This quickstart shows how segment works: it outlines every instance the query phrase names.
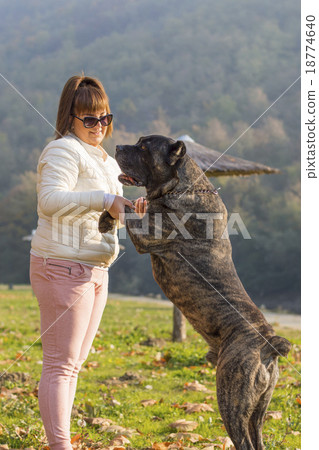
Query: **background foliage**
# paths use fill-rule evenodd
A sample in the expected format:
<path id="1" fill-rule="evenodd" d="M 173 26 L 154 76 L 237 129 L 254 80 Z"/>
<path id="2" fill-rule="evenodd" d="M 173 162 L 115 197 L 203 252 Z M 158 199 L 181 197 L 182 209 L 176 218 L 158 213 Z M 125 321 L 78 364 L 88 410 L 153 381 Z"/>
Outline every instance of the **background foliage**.
<path id="1" fill-rule="evenodd" d="M 160 0 L 97 0 L 90 2 L 72 0 L 49 3 L 36 0 L 25 2 L 0 0 L 1 19 L 0 42 L 1 74 L 20 91 L 49 122 L 54 125 L 59 97 L 65 81 L 71 76 L 80 72 L 100 78 L 107 90 L 115 117 L 115 134 L 104 145 L 112 155 L 115 143 L 133 142 L 140 134 L 160 133 L 176 137 L 187 132 L 199 143 L 223 152 L 299 77 L 300 41 L 300 2 L 288 0 L 262 2 L 253 0 Z M 246 241 L 239 235 L 232 238 L 234 260 L 243 283 L 257 304 L 299 311 L 300 289 L 300 168 L 299 156 L 300 128 L 300 84 L 296 83 L 230 150 L 230 154 L 281 168 L 281 175 L 217 179 L 212 182 L 222 188 L 220 192 L 229 212 L 239 212 L 252 237 Z M 4 79 L 0 77 L 0 212 L 0 283 L 28 283 L 29 242 L 21 239 L 36 227 L 35 171 L 38 157 L 46 142 L 53 137 L 53 129 L 17 93 Z M 123 242 L 126 253 L 112 269 L 110 289 L 115 292 L 137 294 L 160 293 L 159 289 L 153 280 L 148 256 L 138 256 L 128 239 Z M 131 189 L 124 193 L 131 199 L 143 192 Z"/>

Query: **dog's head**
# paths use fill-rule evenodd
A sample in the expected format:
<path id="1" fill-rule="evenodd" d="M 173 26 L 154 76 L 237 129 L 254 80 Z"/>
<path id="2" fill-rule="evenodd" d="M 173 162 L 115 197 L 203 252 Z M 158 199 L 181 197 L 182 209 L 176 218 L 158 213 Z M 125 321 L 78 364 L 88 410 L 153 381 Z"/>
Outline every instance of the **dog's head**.
<path id="1" fill-rule="evenodd" d="M 154 195 L 159 193 L 163 194 L 174 187 L 178 182 L 177 169 L 185 155 L 186 151 L 185 144 L 181 141 L 176 141 L 170 138 L 158 135 L 149 135 L 151 136 L 141 137 L 135 145 L 120 145 L 116 147 L 116 153 L 115 158 L 123 172 L 119 177 L 120 183 L 131 186 L 145 186 L 148 193 Z"/>

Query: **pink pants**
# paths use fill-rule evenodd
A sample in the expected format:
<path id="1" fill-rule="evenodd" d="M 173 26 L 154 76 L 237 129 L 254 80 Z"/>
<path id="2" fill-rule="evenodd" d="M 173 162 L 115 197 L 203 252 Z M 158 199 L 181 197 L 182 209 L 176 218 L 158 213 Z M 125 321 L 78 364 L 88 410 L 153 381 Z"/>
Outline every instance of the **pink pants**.
<path id="1" fill-rule="evenodd" d="M 70 261 L 38 257 L 31 254 L 30 263 L 30 277 L 32 288 L 37 298 L 40 310 L 41 322 L 41 333 L 43 352 L 43 366 L 38 395 L 40 411 L 49 444 L 51 450 L 71 450 L 72 446 L 70 442 L 70 417 L 75 394 L 78 375 L 81 366 L 88 356 L 94 338 L 99 326 L 107 298 L 108 284 L 108 271 L 104 269 Z"/>

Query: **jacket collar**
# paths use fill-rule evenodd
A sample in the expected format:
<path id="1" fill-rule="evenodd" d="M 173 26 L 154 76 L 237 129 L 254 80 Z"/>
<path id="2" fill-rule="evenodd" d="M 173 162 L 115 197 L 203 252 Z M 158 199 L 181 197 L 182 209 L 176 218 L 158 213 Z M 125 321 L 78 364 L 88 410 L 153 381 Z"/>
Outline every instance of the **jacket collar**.
<path id="1" fill-rule="evenodd" d="M 89 154 L 90 155 L 95 155 L 100 158 L 104 161 L 106 160 L 108 156 L 107 152 L 103 149 L 101 145 L 100 145 L 97 147 L 91 145 L 85 142 L 79 138 L 73 133 L 70 132 L 69 135 L 74 138 L 79 142 L 81 143 L 81 144 Z"/>

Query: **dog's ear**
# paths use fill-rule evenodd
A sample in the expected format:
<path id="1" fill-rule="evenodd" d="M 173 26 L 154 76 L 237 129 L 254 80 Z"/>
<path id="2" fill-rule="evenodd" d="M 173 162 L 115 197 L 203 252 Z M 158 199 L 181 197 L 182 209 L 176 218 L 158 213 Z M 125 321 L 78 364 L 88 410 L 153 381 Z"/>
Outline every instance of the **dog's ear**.
<path id="1" fill-rule="evenodd" d="M 176 141 L 175 143 L 170 146 L 168 155 L 167 159 L 167 163 L 171 166 L 175 165 L 177 161 L 184 157 L 186 153 L 186 147 L 183 141 Z"/>

